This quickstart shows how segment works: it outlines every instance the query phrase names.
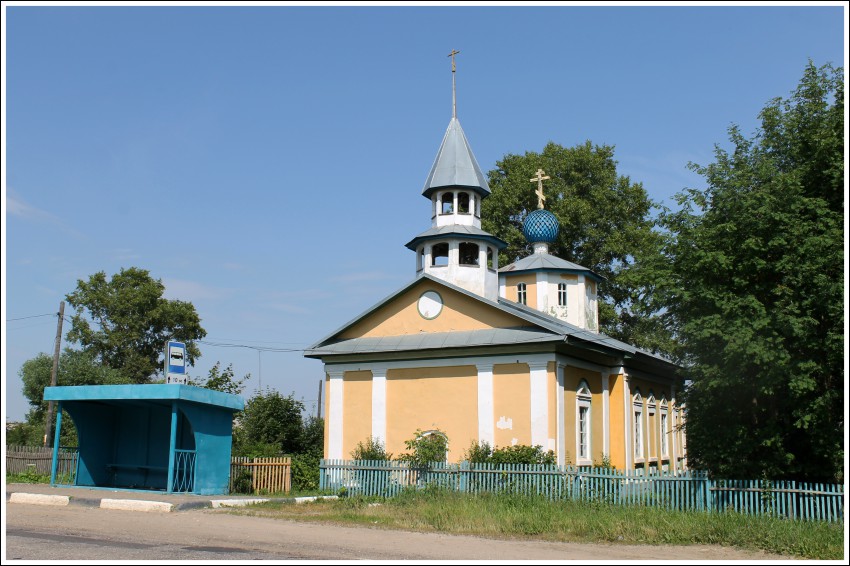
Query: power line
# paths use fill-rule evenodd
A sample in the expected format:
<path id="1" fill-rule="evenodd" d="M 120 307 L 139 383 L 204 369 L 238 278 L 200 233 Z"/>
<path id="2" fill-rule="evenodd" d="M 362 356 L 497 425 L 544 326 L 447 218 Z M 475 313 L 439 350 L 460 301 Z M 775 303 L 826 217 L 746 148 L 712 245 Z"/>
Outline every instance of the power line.
<path id="1" fill-rule="evenodd" d="M 49 313 L 47 314 L 35 315 L 24 317 L 10 319 L 6 319 L 6 322 L 9 322 L 22 320 L 35 318 L 49 316 L 57 316 L 57 313 Z"/>
<path id="2" fill-rule="evenodd" d="M 305 348 L 275 348 L 268 346 L 259 346 L 222 342 L 216 342 L 201 340 L 197 340 L 198 343 L 210 346 L 234 348 L 245 348 L 258 351 L 279 352 L 301 352 L 305 351 Z"/>

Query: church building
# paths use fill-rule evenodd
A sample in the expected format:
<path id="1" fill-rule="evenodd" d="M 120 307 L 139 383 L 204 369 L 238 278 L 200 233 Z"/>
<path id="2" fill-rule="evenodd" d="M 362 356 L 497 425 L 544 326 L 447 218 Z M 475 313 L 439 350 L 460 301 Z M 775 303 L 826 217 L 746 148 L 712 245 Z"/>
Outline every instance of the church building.
<path id="1" fill-rule="evenodd" d="M 597 291 L 603 280 L 589 269 L 550 254 L 548 246 L 556 240 L 560 226 L 555 215 L 545 209 L 545 173 L 540 169 L 530 183 L 537 183 L 538 209 L 527 215 L 522 229 L 534 253 L 499 270 L 499 254 L 508 244 L 481 228 L 481 203 L 491 191 L 454 112 L 421 194 L 430 202 L 431 227 L 405 244 L 415 255 L 414 279 L 306 350 L 305 356 L 322 360 L 326 376 L 324 457 L 328 459 L 349 459 L 357 444 L 375 437 L 395 456 L 406 451 L 404 441 L 412 439 L 417 430 L 444 432 L 449 441 L 448 462 L 459 462 L 472 442 L 486 441 L 493 448 L 522 444 L 554 451 L 558 465 L 589 466 L 606 459 L 617 469 L 685 469 L 684 438 L 679 426 L 684 418 L 676 399 L 681 384 L 675 363 L 599 333 Z"/>

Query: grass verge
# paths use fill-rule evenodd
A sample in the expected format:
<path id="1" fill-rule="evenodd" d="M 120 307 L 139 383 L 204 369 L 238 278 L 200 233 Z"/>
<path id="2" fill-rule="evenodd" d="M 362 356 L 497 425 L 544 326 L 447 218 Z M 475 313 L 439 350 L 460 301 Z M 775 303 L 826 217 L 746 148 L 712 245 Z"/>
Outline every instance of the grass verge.
<path id="1" fill-rule="evenodd" d="M 625 507 L 594 503 L 566 501 L 554 502 L 542 497 L 484 494 L 474 495 L 427 489 L 423 491 L 409 491 L 391 499 L 352 497 L 293 506 L 271 502 L 230 511 L 234 513 L 288 519 L 317 521 L 419 531 L 472 535 L 501 538 L 530 538 L 539 540 L 565 542 L 664 545 L 712 544 L 766 552 L 807 559 L 834 560 L 843 558 L 843 525 L 749 516 L 732 512 L 716 513 L 668 511 L 649 507 Z"/>

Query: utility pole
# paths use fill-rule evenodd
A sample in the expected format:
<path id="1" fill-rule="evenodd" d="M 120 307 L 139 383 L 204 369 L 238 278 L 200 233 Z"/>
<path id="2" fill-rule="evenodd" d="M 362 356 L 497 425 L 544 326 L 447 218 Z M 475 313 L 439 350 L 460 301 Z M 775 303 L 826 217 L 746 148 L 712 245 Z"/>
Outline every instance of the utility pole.
<path id="1" fill-rule="evenodd" d="M 51 374 L 51 386 L 56 386 L 57 381 L 58 366 L 60 351 L 62 328 L 64 317 L 64 309 L 65 305 L 64 301 L 60 301 L 58 317 L 57 330 L 55 341 L 53 364 Z M 53 419 L 53 401 L 49 401 L 46 419 L 44 441 L 43 445 L 47 447 L 51 446 Z"/>
<path id="2" fill-rule="evenodd" d="M 316 418 L 317 420 L 321 417 L 322 397 L 322 393 L 323 381 L 321 378 L 319 381 L 318 404 L 317 402 Z"/>

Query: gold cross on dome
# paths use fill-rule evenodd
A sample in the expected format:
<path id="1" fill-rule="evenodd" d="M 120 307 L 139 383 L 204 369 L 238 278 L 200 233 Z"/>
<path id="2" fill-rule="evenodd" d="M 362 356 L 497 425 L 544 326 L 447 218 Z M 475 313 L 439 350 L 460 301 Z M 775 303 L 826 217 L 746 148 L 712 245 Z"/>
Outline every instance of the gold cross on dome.
<path id="1" fill-rule="evenodd" d="M 544 176 L 544 171 L 539 168 L 536 173 L 536 177 L 529 180 L 532 182 L 538 182 L 538 187 L 535 193 L 538 198 L 538 209 L 543 209 L 544 207 L 545 197 L 543 191 L 543 185 L 542 181 L 550 179 L 550 176 Z"/>

